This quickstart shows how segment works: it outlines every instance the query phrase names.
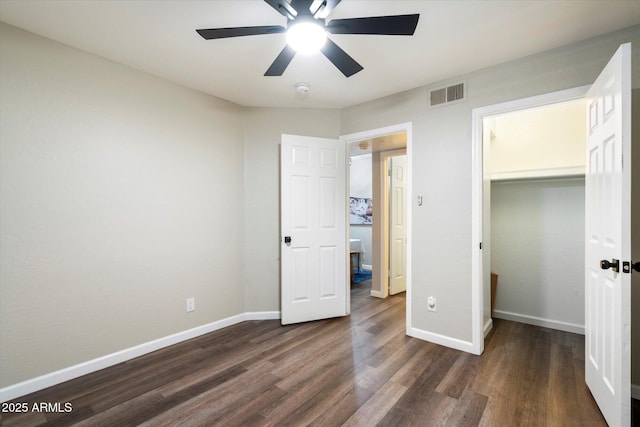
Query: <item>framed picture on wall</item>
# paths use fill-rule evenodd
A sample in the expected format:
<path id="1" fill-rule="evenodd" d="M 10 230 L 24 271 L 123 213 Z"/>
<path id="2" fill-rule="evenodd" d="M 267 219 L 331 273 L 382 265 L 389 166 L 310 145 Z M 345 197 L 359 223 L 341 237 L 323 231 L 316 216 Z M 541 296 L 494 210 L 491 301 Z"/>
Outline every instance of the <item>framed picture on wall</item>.
<path id="1" fill-rule="evenodd" d="M 373 203 L 371 198 L 350 197 L 350 224 L 372 224 L 372 203 Z"/>

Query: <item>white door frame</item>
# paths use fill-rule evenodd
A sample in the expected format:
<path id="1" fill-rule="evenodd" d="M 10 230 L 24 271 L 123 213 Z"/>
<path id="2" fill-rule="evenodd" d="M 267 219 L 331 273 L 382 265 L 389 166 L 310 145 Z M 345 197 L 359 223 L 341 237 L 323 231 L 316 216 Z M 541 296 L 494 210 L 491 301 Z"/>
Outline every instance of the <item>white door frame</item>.
<path id="1" fill-rule="evenodd" d="M 484 304 L 484 287 L 483 256 L 480 246 L 483 239 L 482 233 L 483 223 L 483 119 L 488 116 L 576 100 L 584 98 L 590 85 L 550 93 L 492 105 L 478 108 L 472 110 L 472 243 L 471 247 L 472 253 L 472 275 L 471 279 L 472 287 L 472 353 L 477 354 L 482 354 L 484 347 L 484 338 L 491 328 L 490 318 L 485 327 L 483 320 Z"/>
<path id="2" fill-rule="evenodd" d="M 406 263 L 407 273 L 406 308 L 406 328 L 407 334 L 410 329 L 411 323 L 411 289 L 412 241 L 411 231 L 412 229 L 412 212 L 411 208 L 412 192 L 412 121 L 375 129 L 344 135 L 339 138 L 345 142 L 347 148 L 351 143 L 364 140 L 382 137 L 388 135 L 402 132 L 406 132 L 407 175 L 408 175 L 407 186 L 407 259 Z M 347 307 L 350 308 L 350 290 L 347 286 Z M 347 183 L 350 179 L 347 175 Z M 347 218 L 350 212 L 346 212 Z M 349 231 L 348 225 L 346 230 Z"/>

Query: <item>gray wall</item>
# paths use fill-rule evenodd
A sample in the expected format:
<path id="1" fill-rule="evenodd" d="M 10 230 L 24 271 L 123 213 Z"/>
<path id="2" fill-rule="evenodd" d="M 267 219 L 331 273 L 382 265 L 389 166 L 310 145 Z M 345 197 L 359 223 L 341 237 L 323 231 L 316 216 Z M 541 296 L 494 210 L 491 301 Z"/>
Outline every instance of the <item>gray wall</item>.
<path id="1" fill-rule="evenodd" d="M 1 387 L 10 385 L 165 336 L 246 312 L 279 311 L 279 135 L 285 133 L 338 138 L 340 113 L 336 110 L 244 108 L 182 87 L 0 23 L 0 93 L 2 168 L 2 260 L 0 296 Z M 196 297 L 196 312 L 185 313 L 185 298 Z"/>
<path id="2" fill-rule="evenodd" d="M 0 23 L 0 191 L 1 263 L 0 270 L 0 383 L 3 387 L 245 311 L 242 269 L 243 154 L 242 109 L 233 104 L 213 98 L 18 29 Z M 196 312 L 186 313 L 185 298 L 196 298 Z"/>
<path id="3" fill-rule="evenodd" d="M 499 276 L 493 316 L 559 329 L 584 333 L 585 288 L 584 252 L 585 209 L 584 178 L 570 179 L 554 179 L 493 182 L 491 188 L 491 270 Z"/>

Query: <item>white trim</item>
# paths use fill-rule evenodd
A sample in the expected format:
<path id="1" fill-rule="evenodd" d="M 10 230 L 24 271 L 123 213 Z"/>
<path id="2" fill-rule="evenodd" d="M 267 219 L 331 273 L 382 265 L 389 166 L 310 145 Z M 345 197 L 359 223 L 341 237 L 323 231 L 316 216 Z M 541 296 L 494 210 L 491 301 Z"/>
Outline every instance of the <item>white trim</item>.
<path id="1" fill-rule="evenodd" d="M 411 297 L 412 299 L 412 238 L 411 234 L 412 226 L 412 216 L 411 201 L 413 200 L 412 191 L 412 136 L 413 122 L 407 122 L 376 129 L 344 135 L 339 138 L 349 144 L 354 142 L 378 137 L 400 132 L 406 132 L 407 175 L 408 175 L 407 186 L 407 194 L 411 196 L 407 201 L 408 205 L 407 214 L 407 228 L 408 232 L 407 239 L 407 259 L 406 263 L 407 271 L 406 310 L 406 331 L 407 335 L 412 335 L 409 333 L 412 323 Z"/>
<path id="2" fill-rule="evenodd" d="M 241 321 L 267 320 L 277 320 L 281 318 L 281 314 L 280 311 L 266 311 L 262 312 L 248 312 L 244 313 L 245 318 Z"/>
<path id="3" fill-rule="evenodd" d="M 362 270 L 372 271 L 372 265 L 370 265 L 362 264 Z"/>
<path id="4" fill-rule="evenodd" d="M 640 400 L 640 385 L 631 384 L 631 396 L 633 399 Z"/>
<path id="5" fill-rule="evenodd" d="M 407 327 L 407 335 L 447 347 L 466 352 L 473 353 L 472 343 L 468 341 L 465 341 L 416 328 L 411 328 Z"/>
<path id="6" fill-rule="evenodd" d="M 147 342 L 59 370 L 0 389 L 0 401 L 5 402 L 61 383 L 106 368 L 190 339 L 246 321 L 280 319 L 280 311 L 268 311 L 266 312 L 249 312 L 233 316 Z"/>
<path id="7" fill-rule="evenodd" d="M 483 149 L 482 141 L 483 125 L 483 116 L 475 108 L 472 112 L 472 212 L 471 219 L 472 223 L 471 262 L 471 287 L 472 305 L 471 309 L 472 327 L 472 353 L 478 355 L 482 354 L 484 350 L 483 315 L 484 306 L 483 286 L 483 257 L 481 248 L 483 224 Z"/>
<path id="8" fill-rule="evenodd" d="M 383 298 L 386 298 L 386 294 L 385 296 L 384 293 L 381 292 L 376 290 L 372 290 L 370 295 L 373 297 L 385 299 Z M 408 301 L 407 304 L 408 306 Z"/>
<path id="9" fill-rule="evenodd" d="M 471 243 L 472 259 L 471 285 L 472 305 L 472 338 L 474 354 L 481 354 L 484 349 L 483 324 L 483 306 L 484 302 L 483 293 L 484 282 L 483 284 L 482 252 L 479 248 L 483 238 L 482 234 L 483 184 L 483 155 L 482 140 L 483 120 L 485 116 L 544 106 L 546 105 L 583 99 L 590 86 L 586 85 L 579 87 L 526 98 L 478 108 L 472 110 L 472 239 Z"/>
<path id="10" fill-rule="evenodd" d="M 495 318 L 513 321 L 527 324 L 549 328 L 563 331 L 577 334 L 584 335 L 585 331 L 584 325 L 577 324 L 527 315 L 504 311 L 494 309 L 493 314 Z"/>
<path id="11" fill-rule="evenodd" d="M 486 337 L 492 329 L 493 327 L 493 323 L 492 318 L 489 318 L 487 322 L 485 323 L 484 328 L 484 336 L 486 339 Z"/>
<path id="12" fill-rule="evenodd" d="M 556 104 L 583 99 L 591 85 L 586 85 L 578 87 L 540 95 L 519 99 L 473 109 L 473 112 L 480 114 L 482 116 L 486 116 L 511 112 L 527 109 L 527 110 L 539 107 L 543 107 L 552 104 Z"/>
<path id="13" fill-rule="evenodd" d="M 350 177 L 351 164 L 350 149 L 348 141 L 344 141 L 342 137 L 338 139 L 343 142 L 343 147 L 345 154 L 345 162 L 344 166 L 345 170 L 344 195 L 345 199 L 345 251 L 346 253 L 346 248 L 350 248 L 351 231 L 350 220 L 350 185 L 351 175 Z M 344 281 L 345 305 L 345 315 L 347 316 L 351 314 L 351 301 L 350 297 L 351 283 L 351 255 L 344 257 L 345 265 L 345 277 Z"/>

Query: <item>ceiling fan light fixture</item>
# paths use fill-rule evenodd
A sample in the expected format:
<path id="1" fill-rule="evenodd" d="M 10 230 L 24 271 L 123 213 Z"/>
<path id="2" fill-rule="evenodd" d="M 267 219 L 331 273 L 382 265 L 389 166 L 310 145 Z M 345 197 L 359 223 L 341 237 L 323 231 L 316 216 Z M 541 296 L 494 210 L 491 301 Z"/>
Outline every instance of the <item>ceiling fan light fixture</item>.
<path id="1" fill-rule="evenodd" d="M 327 34 L 321 23 L 305 21 L 303 22 L 295 23 L 287 29 L 286 37 L 288 45 L 298 53 L 305 54 L 311 54 L 319 51 L 325 44 L 327 38 Z"/>
<path id="2" fill-rule="evenodd" d="M 282 76 L 297 53 L 307 54 L 321 51 L 326 58 L 347 78 L 361 71 L 363 67 L 332 40 L 328 40 L 328 34 L 393 35 L 409 36 L 414 34 L 420 15 L 414 14 L 331 19 L 327 25 L 326 19 L 342 0 L 262 0 L 287 20 L 286 26 L 280 25 L 267 25 L 196 29 L 197 33 L 206 40 L 248 36 L 286 33 L 287 42 L 263 76 Z"/>

